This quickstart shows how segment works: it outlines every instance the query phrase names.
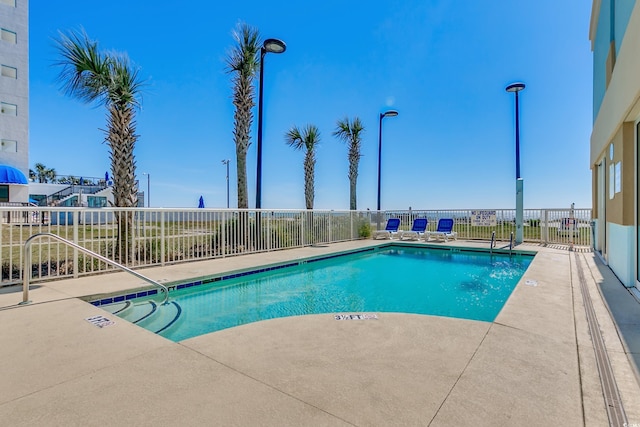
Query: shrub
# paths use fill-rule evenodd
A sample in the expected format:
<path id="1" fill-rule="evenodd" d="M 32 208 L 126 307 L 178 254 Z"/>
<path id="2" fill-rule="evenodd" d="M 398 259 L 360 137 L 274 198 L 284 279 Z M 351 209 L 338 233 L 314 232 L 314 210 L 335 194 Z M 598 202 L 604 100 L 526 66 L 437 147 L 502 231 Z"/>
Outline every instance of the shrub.
<path id="1" fill-rule="evenodd" d="M 364 222 L 359 226 L 358 231 L 358 236 L 361 238 L 367 238 L 371 237 L 372 232 L 371 230 L 371 226 L 370 222 L 366 221 L 368 222 Z"/>

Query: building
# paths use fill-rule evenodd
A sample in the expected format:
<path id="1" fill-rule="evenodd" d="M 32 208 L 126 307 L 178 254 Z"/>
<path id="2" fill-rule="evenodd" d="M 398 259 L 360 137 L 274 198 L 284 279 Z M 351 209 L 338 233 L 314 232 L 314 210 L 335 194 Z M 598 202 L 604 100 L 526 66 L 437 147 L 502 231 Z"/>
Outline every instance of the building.
<path id="1" fill-rule="evenodd" d="M 29 182 L 29 203 L 33 205 L 53 207 L 79 207 L 100 208 L 114 206 L 113 181 L 106 175 L 104 179 L 92 177 L 58 176 L 51 182 L 42 183 L 36 182 Z M 137 207 L 144 207 L 146 194 L 138 191 Z"/>
<path id="2" fill-rule="evenodd" d="M 28 139 L 29 111 L 28 98 L 29 94 L 28 27 L 28 0 L 0 0 L 0 162 L 0 203 L 27 203 L 29 192 L 27 184 L 29 143 Z"/>
<path id="3" fill-rule="evenodd" d="M 640 136 L 640 5 L 634 0 L 593 0 L 589 35 L 593 53 L 593 127 L 590 144 L 590 162 L 592 171 L 593 189 L 594 244 L 596 250 L 625 286 L 632 288 L 640 287 L 640 238 L 639 233 L 640 215 L 639 180 L 640 153 L 638 149 Z"/>

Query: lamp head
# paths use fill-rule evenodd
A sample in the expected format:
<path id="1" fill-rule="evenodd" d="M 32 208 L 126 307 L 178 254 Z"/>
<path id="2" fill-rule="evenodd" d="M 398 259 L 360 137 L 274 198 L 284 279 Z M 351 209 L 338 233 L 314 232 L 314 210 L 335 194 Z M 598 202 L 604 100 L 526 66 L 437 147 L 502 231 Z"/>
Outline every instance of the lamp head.
<path id="1" fill-rule="evenodd" d="M 393 117 L 398 116 L 398 112 L 395 110 L 389 110 L 381 114 L 381 118 L 386 117 Z"/>
<path id="2" fill-rule="evenodd" d="M 515 82 L 517 83 L 513 83 L 507 86 L 505 90 L 508 92 L 518 92 L 522 90 L 526 87 L 524 83 L 520 82 Z"/>
<path id="3" fill-rule="evenodd" d="M 285 52 L 286 48 L 286 44 L 282 40 L 271 38 L 265 40 L 263 44 L 262 48 L 264 52 L 273 53 L 279 54 Z"/>

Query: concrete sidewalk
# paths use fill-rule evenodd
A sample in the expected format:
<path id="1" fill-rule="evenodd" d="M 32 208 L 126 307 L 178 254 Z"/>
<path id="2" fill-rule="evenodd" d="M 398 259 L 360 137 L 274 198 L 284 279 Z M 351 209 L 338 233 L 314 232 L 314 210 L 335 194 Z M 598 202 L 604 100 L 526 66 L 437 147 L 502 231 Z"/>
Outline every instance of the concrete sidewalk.
<path id="1" fill-rule="evenodd" d="M 16 307 L 21 298 L 21 289 L 3 289 L 0 295 L 0 424 L 15 426 L 52 425 L 155 425 L 378 426 L 382 425 L 483 426 L 609 425 L 608 417 L 576 273 L 576 256 L 580 258 L 629 423 L 640 423 L 639 386 L 631 361 L 640 347 L 640 341 L 617 334 L 632 329 L 639 318 L 629 312 L 633 298 L 591 253 L 577 253 L 556 249 L 521 246 L 539 252 L 494 323 L 398 313 L 378 313 L 378 320 L 335 321 L 333 314 L 281 318 L 249 324 L 174 343 L 118 318 L 113 326 L 98 328 L 84 319 L 106 312 L 77 298 L 83 296 L 110 293 L 141 286 L 140 280 L 120 273 L 45 283 L 33 287 L 31 305 Z M 371 241 L 339 243 L 325 248 L 307 248 L 140 270 L 151 278 L 169 281 L 297 259 L 371 245 Z M 458 242 L 451 245 L 474 246 L 469 242 Z"/>

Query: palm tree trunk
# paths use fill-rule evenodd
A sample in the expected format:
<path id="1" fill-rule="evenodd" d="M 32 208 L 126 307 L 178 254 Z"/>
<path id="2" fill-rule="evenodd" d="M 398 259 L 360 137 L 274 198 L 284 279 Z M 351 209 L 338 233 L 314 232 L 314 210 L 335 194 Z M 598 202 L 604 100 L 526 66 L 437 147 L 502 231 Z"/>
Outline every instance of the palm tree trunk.
<path id="1" fill-rule="evenodd" d="M 246 149 L 242 151 L 240 146 L 236 145 L 237 171 L 238 204 L 238 209 L 247 209 L 248 207 L 247 185 L 246 174 Z M 247 249 L 249 243 L 248 239 L 249 231 L 248 229 L 249 225 L 248 211 L 240 210 L 238 220 L 239 224 L 239 241 L 243 247 L 243 251 Z"/>
<path id="2" fill-rule="evenodd" d="M 246 148 L 236 145 L 237 173 L 237 186 L 238 208 L 241 209 L 248 209 L 248 188 L 247 183 L 246 160 Z"/>
<path id="3" fill-rule="evenodd" d="M 110 115 L 108 119 L 107 141 L 110 149 L 111 167 L 113 174 L 113 184 L 114 206 L 119 207 L 137 207 L 137 195 L 138 191 L 135 179 L 135 162 L 133 150 L 138 136 L 135 133 L 134 110 L 127 107 L 119 109 L 115 104 L 109 108 Z M 134 255 L 133 228 L 133 212 L 129 211 L 116 213 L 117 227 L 117 244 L 115 250 L 116 259 L 125 265 L 133 260 Z"/>
<path id="4" fill-rule="evenodd" d="M 252 109 L 254 105 L 253 98 L 253 85 L 249 79 L 241 78 L 236 81 L 234 96 L 234 104 L 236 108 L 234 115 L 234 141 L 236 146 L 237 168 L 238 208 L 243 209 L 248 209 L 248 195 L 246 173 L 246 157 L 248 148 L 250 144 L 250 129 L 253 118 Z"/>
<path id="5" fill-rule="evenodd" d="M 351 179 L 350 182 L 350 210 L 357 210 L 356 201 L 356 179 Z"/>
<path id="6" fill-rule="evenodd" d="M 310 211 L 306 213 L 306 224 L 308 232 L 308 238 L 311 245 L 315 244 L 316 240 L 314 222 L 313 214 L 314 200 L 314 178 L 315 160 L 314 151 L 308 149 L 306 153 L 304 162 L 305 178 L 305 195 L 306 209 Z"/>
<path id="7" fill-rule="evenodd" d="M 313 209 L 314 203 L 314 178 L 315 158 L 313 150 L 308 150 L 305 156 L 304 164 L 305 178 L 305 195 L 306 209 Z"/>
<path id="8" fill-rule="evenodd" d="M 248 194 L 247 183 L 246 160 L 247 151 L 250 143 L 250 129 L 253 117 L 252 113 L 252 109 L 254 105 L 253 98 L 254 86 L 253 88 L 252 79 L 248 76 L 242 76 L 236 82 L 234 94 L 234 105 L 237 107 L 234 115 L 234 138 L 236 146 L 237 170 L 237 187 L 238 209 L 248 209 Z M 239 213 L 240 239 L 246 251 L 249 245 L 249 229 L 248 212 L 241 212 Z"/>

